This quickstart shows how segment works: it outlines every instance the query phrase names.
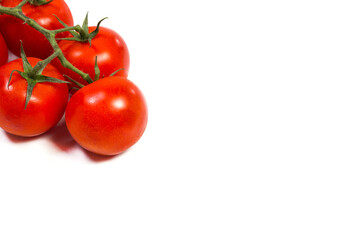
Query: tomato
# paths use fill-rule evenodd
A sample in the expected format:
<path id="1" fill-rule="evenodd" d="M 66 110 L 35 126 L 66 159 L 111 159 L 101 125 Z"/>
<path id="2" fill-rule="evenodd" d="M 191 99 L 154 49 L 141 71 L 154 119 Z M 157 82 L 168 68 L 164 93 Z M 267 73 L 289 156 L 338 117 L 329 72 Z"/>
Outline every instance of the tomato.
<path id="1" fill-rule="evenodd" d="M 99 32 L 91 41 L 91 47 L 88 41 L 83 42 L 64 40 L 60 41 L 59 45 L 64 55 L 70 63 L 71 63 L 76 67 L 84 72 L 89 74 L 93 80 L 95 76 L 95 59 L 97 55 L 97 61 L 100 71 L 100 77 L 107 77 L 119 69 L 123 68 L 126 70 L 122 70 L 116 73 L 115 76 L 127 77 L 130 63 L 128 49 L 126 43 L 119 34 L 112 30 L 101 26 Z M 89 84 L 77 74 L 63 67 L 58 59 L 55 59 L 52 63 L 64 74 L 79 82 L 84 85 Z M 97 28 L 93 26 L 88 28 L 90 33 Z"/>
<path id="2" fill-rule="evenodd" d="M 39 59 L 44 59 L 50 55 L 53 51 L 52 47 L 46 38 L 39 32 L 28 25 L 23 23 L 23 21 L 8 15 L 0 15 L 0 31 L 3 35 L 10 51 L 14 53 L 15 55 L 20 56 L 20 40 L 22 41 L 27 56 L 41 58 Z M 66 3 L 62 0 L 55 0 L 50 3 L 44 5 L 36 6 L 29 3 L 25 4 L 22 8 L 24 15 L 33 19 L 43 27 L 47 29 L 52 30 L 63 28 L 62 24 L 57 19 L 55 15 L 69 26 L 73 26 L 73 20 L 71 12 Z M 6 7 L 15 7 L 23 0 L 2 0 L 0 4 Z M 59 38 L 68 36 L 68 33 L 60 33 L 55 36 Z"/>
<path id="3" fill-rule="evenodd" d="M 145 100 L 141 92 L 137 86 L 127 79 L 115 76 L 116 77 L 107 77 L 99 80 L 82 88 L 73 95 L 70 100 L 66 109 L 65 116 L 66 124 L 71 135 L 83 148 L 95 153 L 105 155 L 115 155 L 124 151 L 136 143 L 142 135 L 146 127 L 148 114 Z"/>
<path id="4" fill-rule="evenodd" d="M 0 33 L 0 65 L 2 65 L 6 63 L 7 63 L 8 59 L 8 49 L 5 41 L 2 35 Z"/>
<path id="5" fill-rule="evenodd" d="M 28 137 L 42 134 L 57 124 L 63 115 L 65 110 L 68 99 L 68 89 L 67 84 L 57 83 L 37 83 L 34 88 L 29 102 L 25 110 L 25 103 L 27 87 L 27 81 L 16 72 L 13 73 L 9 87 L 7 86 L 11 72 L 16 69 L 17 70 L 24 71 L 21 59 L 17 59 L 0 67 L 0 127 L 7 132 L 15 135 Z M 49 64 L 42 72 L 43 75 L 63 80 L 63 76 L 56 68 Z M 27 59 L 33 67 L 41 59 L 31 58 Z"/>

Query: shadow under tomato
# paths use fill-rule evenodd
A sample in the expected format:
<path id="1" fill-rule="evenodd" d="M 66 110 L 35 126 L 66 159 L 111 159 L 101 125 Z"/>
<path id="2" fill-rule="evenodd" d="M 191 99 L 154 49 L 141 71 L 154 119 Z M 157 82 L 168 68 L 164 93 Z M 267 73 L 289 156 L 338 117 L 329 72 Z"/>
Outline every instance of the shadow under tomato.
<path id="1" fill-rule="evenodd" d="M 15 135 L 12 134 L 5 131 L 4 131 L 7 138 L 13 143 L 19 143 L 19 144 L 28 142 L 33 141 L 40 138 L 42 135 L 31 137 L 23 137 Z"/>
<path id="2" fill-rule="evenodd" d="M 87 157 L 88 157 L 90 161 L 97 163 L 113 160 L 120 155 L 122 155 L 122 153 L 118 155 L 110 156 L 105 155 L 101 155 L 94 153 L 91 152 L 85 149 L 83 149 L 83 151 Z"/>
<path id="3" fill-rule="evenodd" d="M 75 141 L 71 136 L 68 130 L 65 122 L 63 118 L 55 127 L 48 132 L 46 133 L 47 137 L 56 147 L 62 151 L 66 152 L 70 152 L 73 149 L 77 147 L 77 143 Z"/>
<path id="4" fill-rule="evenodd" d="M 100 155 L 89 151 L 81 147 L 72 137 L 67 128 L 66 123 L 63 118 L 58 124 L 47 132 L 38 136 L 30 137 L 22 137 L 14 135 L 4 131 L 7 138 L 13 143 L 25 143 L 36 140 L 42 138 L 46 138 L 55 146 L 60 150 L 68 153 L 76 149 L 81 149 L 86 156 L 91 162 L 98 163 L 113 160 L 122 155 L 126 152 L 126 151 L 117 155 L 112 156 Z"/>
<path id="5" fill-rule="evenodd" d="M 58 124 L 57 126 L 56 126 L 47 133 L 46 132 L 47 137 L 56 147 L 62 151 L 66 152 L 70 152 L 75 149 L 81 149 L 90 161 L 97 163 L 98 163 L 111 160 L 115 158 L 117 156 L 109 156 L 99 155 L 91 152 L 81 147 L 72 137 L 70 133 L 67 128 L 66 123 L 64 119 L 62 119 Z"/>

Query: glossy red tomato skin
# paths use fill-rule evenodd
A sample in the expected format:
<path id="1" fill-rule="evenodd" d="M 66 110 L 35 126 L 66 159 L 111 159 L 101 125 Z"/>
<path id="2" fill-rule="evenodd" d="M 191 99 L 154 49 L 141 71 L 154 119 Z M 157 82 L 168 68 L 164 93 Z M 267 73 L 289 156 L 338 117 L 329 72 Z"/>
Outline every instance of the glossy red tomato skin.
<path id="1" fill-rule="evenodd" d="M 109 77 L 99 80 L 82 88 L 73 95 L 70 100 L 66 109 L 65 116 L 66 124 L 71 135 L 81 146 L 91 152 L 103 155 L 116 155 L 128 149 L 138 141 L 144 132 L 147 124 L 148 115 L 146 103 L 143 95 L 137 86 L 127 79 L 119 77 Z"/>
<path id="2" fill-rule="evenodd" d="M 126 69 L 119 72 L 114 76 L 127 77 L 130 65 L 130 58 L 128 48 L 122 37 L 114 31 L 108 28 L 100 27 L 99 33 L 92 39 L 90 48 L 89 42 L 82 42 L 63 40 L 58 43 L 67 60 L 82 71 L 89 74 L 93 80 L 95 76 L 95 58 L 98 57 L 97 61 L 100 71 L 100 77 L 107 77 L 117 70 L 122 68 Z M 70 70 L 63 67 L 58 59 L 55 59 L 52 63 L 64 74 L 85 85 L 89 84 L 82 79 L 79 75 Z M 89 32 L 94 31 L 96 27 L 89 27 Z"/>
<path id="3" fill-rule="evenodd" d="M 17 72 L 14 72 L 8 89 L 7 85 L 10 74 L 14 69 L 23 71 L 22 63 L 22 59 L 17 59 L 0 67 L 0 127 L 7 132 L 18 136 L 29 137 L 40 135 L 56 125 L 63 115 L 65 110 L 68 99 L 68 88 L 66 84 L 56 83 L 37 83 L 34 88 L 32 95 L 26 109 L 24 110 L 27 85 L 27 81 L 20 76 Z M 57 69 L 50 64 L 43 70 L 43 75 L 57 78 L 63 80 L 63 77 Z M 27 58 L 33 67 L 41 59 L 32 58 Z"/>
<path id="4" fill-rule="evenodd" d="M 39 32 L 15 17 L 7 15 L 0 15 L 0 31 L 3 35 L 10 51 L 14 53 L 15 55 L 20 56 L 20 39 L 23 43 L 25 52 L 28 57 L 34 57 L 44 59 L 50 55 L 53 51 L 52 47 L 46 38 Z M 73 26 L 73 18 L 70 10 L 66 3 L 62 0 L 55 0 L 48 4 L 40 6 L 35 6 L 28 3 L 23 6 L 22 10 L 25 15 L 33 19 L 43 27 L 50 30 L 63 28 L 60 22 L 56 19 L 55 15 L 58 17 L 68 25 Z M 13 7 L 19 4 L 22 0 L 2 0 L 0 4 L 6 7 Z M 60 38 L 68 36 L 68 33 L 59 33 L 56 37 Z"/>
<path id="5" fill-rule="evenodd" d="M 2 35 L 0 33 L 0 66 L 6 63 L 7 63 L 8 59 L 8 49 L 5 41 Z"/>

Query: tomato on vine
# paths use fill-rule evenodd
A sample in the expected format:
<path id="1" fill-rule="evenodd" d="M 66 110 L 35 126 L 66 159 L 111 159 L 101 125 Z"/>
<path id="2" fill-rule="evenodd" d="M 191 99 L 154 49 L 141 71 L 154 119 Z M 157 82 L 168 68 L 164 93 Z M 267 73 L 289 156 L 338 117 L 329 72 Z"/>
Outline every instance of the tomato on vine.
<path id="1" fill-rule="evenodd" d="M 73 37 L 59 41 L 59 46 L 67 60 L 80 70 L 89 74 L 93 80 L 95 76 L 95 59 L 97 56 L 97 63 L 101 73 L 101 77 L 107 77 L 116 72 L 115 76 L 127 77 L 129 69 L 130 61 L 129 52 L 126 43 L 120 35 L 111 29 L 100 26 L 101 21 L 95 26 L 88 27 L 88 16 L 86 16 L 82 27 L 80 33 L 72 31 Z M 69 69 L 62 66 L 61 62 L 56 58 L 52 63 L 64 74 L 84 85 L 89 84 L 83 78 Z M 75 87 L 74 83 L 71 87 Z"/>
<path id="2" fill-rule="evenodd" d="M 0 15 L 0 31 L 3 35 L 10 51 L 14 53 L 15 55 L 20 56 L 20 41 L 22 41 L 27 56 L 43 59 L 51 55 L 53 49 L 49 42 L 45 37 L 45 36 L 21 20 L 13 16 L 7 15 Z M 32 19 L 46 29 L 53 30 L 63 28 L 63 25 L 58 21 L 57 17 L 68 25 L 73 26 L 73 18 L 70 10 L 64 0 L 55 0 L 51 1 L 43 0 L 31 0 L 22 7 L 22 11 L 24 15 Z M 6 7 L 15 7 L 20 4 L 23 0 L 0 0 L 0 5 Z M 68 33 L 60 33 L 55 36 L 59 38 L 68 36 Z"/>
<path id="3" fill-rule="evenodd" d="M 67 82 L 63 81 L 63 75 L 53 66 L 46 63 L 50 60 L 41 61 L 40 59 L 30 57 L 28 58 L 22 54 L 23 59 L 17 59 L 0 67 L 0 127 L 9 133 L 20 136 L 28 137 L 40 135 L 56 125 L 63 115 L 65 110 L 68 99 L 68 91 Z"/>
<path id="4" fill-rule="evenodd" d="M 116 155 L 126 150 L 132 146 L 141 138 L 147 125 L 148 113 L 144 96 L 136 85 L 127 79 L 129 68 L 129 52 L 124 40 L 113 30 L 100 26 L 101 21 L 95 27 L 88 27 L 88 15 L 85 19 L 82 26 L 73 26 L 71 13 L 63 0 L 0 0 L 0 13 L 5 14 L 0 16 L 0 31 L 6 35 L 5 39 L 9 44 L 9 49 L 22 58 L 0 66 L 0 127 L 10 133 L 21 136 L 35 136 L 45 132 L 58 123 L 65 111 L 65 121 L 71 136 L 84 148 L 95 153 L 105 155 Z M 68 104 L 69 93 L 65 76 L 73 82 L 73 86 L 81 88 L 71 98 Z M 44 60 L 25 56 L 24 47 L 29 55 L 43 58 Z M 50 64 L 51 61 L 59 70 Z"/>
<path id="5" fill-rule="evenodd" d="M 101 79 L 82 88 L 72 96 L 67 106 L 65 114 L 66 124 L 71 135 L 83 148 L 95 153 L 105 155 L 116 155 L 128 149 L 138 141 L 144 132 L 146 127 L 148 116 L 146 102 L 139 88 L 132 82 L 124 78 L 116 76 Z"/>

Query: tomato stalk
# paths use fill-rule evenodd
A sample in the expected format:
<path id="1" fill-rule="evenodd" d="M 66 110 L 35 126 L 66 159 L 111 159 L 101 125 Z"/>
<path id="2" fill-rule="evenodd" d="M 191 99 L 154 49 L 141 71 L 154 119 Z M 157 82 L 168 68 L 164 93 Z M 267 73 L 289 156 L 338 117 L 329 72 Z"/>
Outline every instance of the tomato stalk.
<path id="1" fill-rule="evenodd" d="M 27 3 L 31 3 L 31 0 L 24 0 L 15 7 L 5 7 L 0 5 L 0 14 L 5 14 L 13 16 L 21 20 L 44 35 L 49 42 L 61 63 L 64 67 L 69 69 L 81 76 L 86 82 L 91 83 L 93 82 L 89 74 L 84 72 L 77 68 L 72 64 L 68 61 L 62 52 L 57 42 L 56 35 L 57 33 L 72 30 L 80 30 L 82 28 L 78 25 L 73 27 L 66 27 L 63 29 L 54 30 L 50 30 L 46 29 L 40 25 L 32 19 L 24 15 L 21 8 Z M 48 58 L 50 59 L 54 56 L 52 55 Z"/>
<path id="2" fill-rule="evenodd" d="M 21 9 L 28 1 L 24 0 L 22 2 L 18 4 L 15 8 L 17 9 Z"/>
<path id="3" fill-rule="evenodd" d="M 60 50 L 56 50 L 54 53 L 47 58 L 42 61 L 39 61 L 28 74 L 29 74 L 30 78 L 31 77 L 41 74 L 45 67 L 54 59 L 59 56 L 60 52 L 61 52 Z"/>

